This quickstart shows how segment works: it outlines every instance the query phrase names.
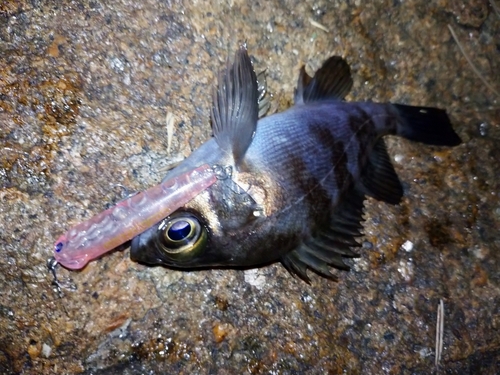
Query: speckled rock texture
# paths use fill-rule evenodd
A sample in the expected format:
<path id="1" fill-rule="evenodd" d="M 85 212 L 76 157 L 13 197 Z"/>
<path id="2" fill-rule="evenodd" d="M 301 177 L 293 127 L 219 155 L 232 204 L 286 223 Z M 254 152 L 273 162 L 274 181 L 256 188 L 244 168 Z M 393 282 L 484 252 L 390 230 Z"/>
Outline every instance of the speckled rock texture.
<path id="1" fill-rule="evenodd" d="M 345 1 L 333 0 L 212 1 L 126 0 L 90 1 L 3 0 L 0 4 L 0 374 L 500 374 L 500 99 L 474 73 L 446 27 L 451 24 L 467 54 L 494 89 L 500 90 L 500 16 L 488 1 L 416 0 Z M 386 141 L 405 189 L 405 197 L 399 207 L 367 200 L 364 243 L 358 260 L 349 261 L 351 272 L 338 272 L 337 284 L 313 274 L 311 286 L 292 277 L 279 263 L 254 270 L 206 270 L 189 273 L 131 263 L 127 248 L 111 253 L 78 272 L 58 268 L 63 294 L 58 295 L 46 266 L 56 238 L 74 224 L 92 216 L 123 197 L 122 185 L 133 192 L 159 183 L 167 168 L 184 158 L 211 136 L 209 121 L 210 90 L 217 72 L 230 54 L 245 40 L 257 70 L 266 70 L 274 108 L 290 107 L 299 67 L 304 63 L 311 74 L 331 54 L 343 55 L 351 65 L 355 84 L 348 100 L 389 101 L 446 108 L 464 143 L 453 149 L 430 147 L 395 138 Z M 444 301 L 443 355 L 435 367 L 437 305 Z M 166 113 L 175 114 L 173 138 L 169 148 Z"/>

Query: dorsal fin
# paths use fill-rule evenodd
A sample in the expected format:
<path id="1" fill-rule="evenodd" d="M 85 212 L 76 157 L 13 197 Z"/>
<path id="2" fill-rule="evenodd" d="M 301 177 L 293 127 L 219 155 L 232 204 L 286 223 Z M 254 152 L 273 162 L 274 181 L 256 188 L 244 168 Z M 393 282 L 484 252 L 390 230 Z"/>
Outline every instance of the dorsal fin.
<path id="1" fill-rule="evenodd" d="M 382 138 L 378 140 L 368 158 L 367 164 L 362 171 L 361 178 L 362 189 L 367 195 L 390 204 L 398 204 L 403 196 L 403 189 L 388 155 L 384 140 Z"/>
<path id="2" fill-rule="evenodd" d="M 235 55 L 233 65 L 227 64 L 226 69 L 220 72 L 218 78 L 218 83 L 213 92 L 213 102 L 211 114 L 213 131 L 218 146 L 224 151 L 232 156 L 236 165 L 241 161 L 252 140 L 257 125 L 259 109 L 258 98 L 259 97 L 257 79 L 245 46 L 241 46 Z"/>
<path id="3" fill-rule="evenodd" d="M 341 198 L 341 202 L 336 208 L 327 227 L 321 229 L 313 236 L 305 241 L 295 249 L 284 256 L 281 261 L 290 272 L 298 276 L 306 282 L 311 282 L 306 271 L 310 269 L 323 276 L 331 279 L 336 280 L 336 277 L 330 273 L 330 266 L 349 271 L 349 267 L 343 263 L 343 257 L 357 257 L 358 255 L 350 249 L 353 247 L 359 247 L 360 245 L 354 238 L 361 236 L 364 195 L 357 188 L 352 188 Z"/>
<path id="4" fill-rule="evenodd" d="M 296 105 L 297 104 L 318 101 L 326 99 L 335 99 L 342 100 L 349 93 L 353 83 L 349 66 L 345 60 L 338 56 L 332 56 L 324 62 L 320 69 L 315 73 L 314 77 L 310 77 L 305 71 L 305 66 L 301 68 L 294 99 Z"/>

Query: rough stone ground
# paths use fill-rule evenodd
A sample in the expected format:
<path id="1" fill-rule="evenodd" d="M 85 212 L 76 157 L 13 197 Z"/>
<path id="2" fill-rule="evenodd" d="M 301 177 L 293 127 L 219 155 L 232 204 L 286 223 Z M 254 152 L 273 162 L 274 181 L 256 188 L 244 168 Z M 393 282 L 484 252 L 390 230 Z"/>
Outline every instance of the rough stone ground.
<path id="1" fill-rule="evenodd" d="M 208 6 L 204 1 L 82 1 L 3 0 L 0 9 L 0 374 L 135 374 L 152 373 L 205 374 L 302 374 L 500 374 L 500 146 L 500 98 L 476 77 L 451 36 L 446 24 L 452 25 L 469 56 L 491 84 L 500 91 L 500 17 L 486 0 L 287 1 L 218 1 Z M 62 299 L 54 290 L 46 265 L 55 239 L 70 226 L 97 213 L 124 193 L 114 183 L 137 191 L 159 182 L 167 167 L 187 156 L 209 137 L 209 93 L 218 69 L 241 41 L 246 41 L 257 69 L 267 69 L 274 105 L 282 109 L 290 105 L 299 67 L 305 63 L 311 73 L 331 54 L 342 54 L 352 66 L 355 84 L 349 100 L 390 101 L 447 108 L 464 144 L 451 150 L 411 143 L 400 138 L 387 141 L 406 192 L 402 205 L 394 207 L 371 200 L 367 202 L 364 246 L 350 273 L 340 271 L 338 284 L 313 275 L 312 286 L 293 278 L 278 264 L 251 271 L 223 270 L 184 272 L 142 266 L 129 260 L 127 249 L 109 254 L 79 272 L 58 269 L 63 285 Z M 434 367 L 437 307 L 441 298 L 444 303 L 444 346 L 439 368 Z M 168 111 L 176 116 L 175 135 L 168 153 L 166 119 Z M 326 31 L 315 26 L 311 20 L 324 26 Z"/>

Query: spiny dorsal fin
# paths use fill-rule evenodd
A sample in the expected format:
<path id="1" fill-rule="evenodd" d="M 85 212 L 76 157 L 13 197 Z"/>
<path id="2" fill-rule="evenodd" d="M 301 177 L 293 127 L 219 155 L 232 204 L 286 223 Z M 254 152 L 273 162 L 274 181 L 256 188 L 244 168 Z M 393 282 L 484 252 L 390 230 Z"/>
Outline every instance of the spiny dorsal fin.
<path id="1" fill-rule="evenodd" d="M 383 139 L 379 139 L 375 145 L 371 153 L 368 158 L 368 162 L 363 171 L 361 177 L 362 190 L 368 195 L 376 199 L 392 204 L 399 204 L 403 195 L 403 189 L 397 175 L 391 162 Z"/>
<path id="2" fill-rule="evenodd" d="M 349 93 L 353 83 L 349 66 L 345 60 L 338 56 L 333 56 L 324 62 L 322 66 L 315 74 L 313 78 L 308 75 L 305 71 L 305 67 L 303 65 L 300 71 L 297 87 L 294 98 L 295 104 L 324 100 L 325 99 L 333 99 L 342 100 Z"/>
<path id="3" fill-rule="evenodd" d="M 336 278 L 330 271 L 330 266 L 344 270 L 349 270 L 349 267 L 343 263 L 343 257 L 355 257 L 359 256 L 350 248 L 360 246 L 354 238 L 361 236 L 362 224 L 363 204 L 365 197 L 359 190 L 353 188 L 343 196 L 341 202 L 336 208 L 327 227 L 324 228 L 282 258 L 282 262 L 287 269 L 293 274 L 298 276 L 309 284 L 310 280 L 307 274 L 307 269 L 310 269 L 319 274 L 330 279 L 336 280 Z"/>
<path id="4" fill-rule="evenodd" d="M 211 114 L 213 131 L 218 146 L 224 151 L 232 156 L 236 165 L 241 161 L 252 140 L 257 125 L 259 109 L 258 98 L 259 97 L 257 79 L 245 46 L 241 46 L 235 55 L 234 62 L 231 66 L 228 62 L 226 69 L 219 73 L 217 86 L 213 92 L 213 102 Z"/>

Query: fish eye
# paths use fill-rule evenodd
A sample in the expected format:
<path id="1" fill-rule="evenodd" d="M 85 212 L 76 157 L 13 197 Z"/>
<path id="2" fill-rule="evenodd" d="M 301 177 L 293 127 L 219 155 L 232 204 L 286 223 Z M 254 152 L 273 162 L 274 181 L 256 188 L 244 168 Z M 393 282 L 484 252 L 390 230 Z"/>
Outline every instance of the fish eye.
<path id="1" fill-rule="evenodd" d="M 177 260 L 191 258 L 200 252 L 204 248 L 207 241 L 207 232 L 205 228 L 194 214 L 187 212 L 179 212 L 173 214 L 164 220 L 158 227 L 159 234 L 158 238 L 161 249 L 166 253 L 166 255 Z"/>

